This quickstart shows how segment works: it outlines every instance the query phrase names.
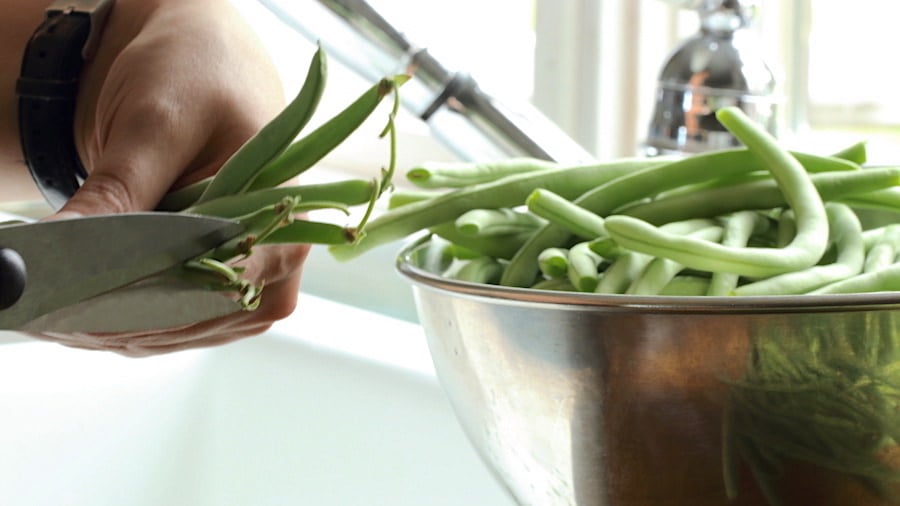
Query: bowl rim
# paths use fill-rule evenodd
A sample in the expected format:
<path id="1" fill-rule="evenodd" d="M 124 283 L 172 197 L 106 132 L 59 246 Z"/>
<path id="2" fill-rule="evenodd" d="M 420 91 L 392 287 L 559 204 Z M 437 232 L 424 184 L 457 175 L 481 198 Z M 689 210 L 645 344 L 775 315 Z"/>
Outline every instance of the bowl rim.
<path id="1" fill-rule="evenodd" d="M 405 244 L 396 257 L 395 269 L 416 288 L 426 289 L 469 299 L 509 305 L 546 306 L 555 309 L 586 309 L 602 311 L 672 313 L 783 313 L 838 312 L 900 309 L 900 292 L 880 292 L 841 294 L 752 296 L 646 296 L 615 294 L 599 294 L 565 291 L 558 291 L 484 284 L 445 278 L 417 265 L 413 258 L 415 253 L 428 244 L 431 235 L 425 234 Z"/>

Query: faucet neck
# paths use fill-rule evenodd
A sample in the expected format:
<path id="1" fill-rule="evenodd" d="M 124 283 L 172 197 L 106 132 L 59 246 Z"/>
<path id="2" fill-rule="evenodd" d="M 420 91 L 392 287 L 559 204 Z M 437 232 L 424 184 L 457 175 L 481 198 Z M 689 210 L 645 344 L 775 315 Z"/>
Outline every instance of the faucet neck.
<path id="1" fill-rule="evenodd" d="M 756 6 L 754 1 L 746 0 L 703 0 L 697 8 L 700 17 L 701 31 L 721 36 L 727 36 L 743 28 L 749 27 L 756 15 Z"/>

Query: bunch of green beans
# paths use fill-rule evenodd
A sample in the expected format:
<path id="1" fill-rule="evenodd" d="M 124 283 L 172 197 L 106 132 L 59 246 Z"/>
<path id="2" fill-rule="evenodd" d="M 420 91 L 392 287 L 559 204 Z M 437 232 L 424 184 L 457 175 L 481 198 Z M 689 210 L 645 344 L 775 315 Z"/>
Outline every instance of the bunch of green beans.
<path id="1" fill-rule="evenodd" d="M 391 194 L 391 209 L 370 222 L 364 239 L 330 248 L 337 259 L 351 259 L 373 247 L 426 230 L 456 258 L 445 274 L 458 278 L 465 262 L 492 263 L 491 279 L 465 278 L 507 286 L 584 291 L 615 294 L 741 296 L 900 290 L 896 232 L 863 223 L 861 210 L 900 213 L 900 167 L 865 167 L 866 147 L 860 142 L 829 156 L 787 150 L 735 106 L 717 110 L 717 118 L 745 146 L 678 158 L 629 159 L 570 166 L 519 158 L 490 163 L 424 164 L 409 171 L 409 181 L 423 189 Z M 864 234 L 885 239 L 864 241 Z"/>
<path id="2" fill-rule="evenodd" d="M 409 78 L 404 75 L 385 77 L 365 91 L 352 103 L 309 133 L 303 134 L 303 130 L 315 112 L 325 89 L 327 70 L 327 55 L 320 46 L 312 57 L 306 77 L 298 93 L 280 113 L 242 146 L 220 169 L 215 176 L 169 193 L 157 207 L 161 211 L 197 214 L 232 219 L 244 226 L 244 232 L 218 248 L 181 266 L 181 274 L 216 289 L 237 292 L 245 309 L 254 309 L 260 301 L 261 287 L 242 279 L 238 261 L 250 255 L 255 245 L 285 243 L 325 244 L 329 245 L 353 243 L 359 238 L 378 198 L 390 188 L 396 162 L 396 133 L 394 122 L 398 107 L 397 90 Z M 390 161 L 372 180 L 352 179 L 323 184 L 294 184 L 293 180 L 312 167 L 345 140 L 365 122 L 387 95 L 394 95 L 394 105 L 381 136 L 390 138 Z M 299 214 L 318 209 L 338 209 L 348 214 L 352 206 L 366 206 L 363 218 L 353 226 L 294 218 Z"/>

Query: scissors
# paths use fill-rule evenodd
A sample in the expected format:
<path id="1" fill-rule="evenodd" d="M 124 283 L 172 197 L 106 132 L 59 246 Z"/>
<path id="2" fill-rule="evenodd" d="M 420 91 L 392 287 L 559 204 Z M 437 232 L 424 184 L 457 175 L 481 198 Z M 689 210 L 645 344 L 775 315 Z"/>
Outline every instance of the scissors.
<path id="1" fill-rule="evenodd" d="M 0 225 L 0 329 L 33 332 L 129 332 L 177 327 L 232 313 L 240 309 L 239 304 L 226 295 L 183 280 L 172 274 L 171 269 L 218 246 L 243 232 L 243 226 L 233 221 L 209 217 L 175 213 L 151 212 L 81 217 L 67 220 L 28 222 Z"/>

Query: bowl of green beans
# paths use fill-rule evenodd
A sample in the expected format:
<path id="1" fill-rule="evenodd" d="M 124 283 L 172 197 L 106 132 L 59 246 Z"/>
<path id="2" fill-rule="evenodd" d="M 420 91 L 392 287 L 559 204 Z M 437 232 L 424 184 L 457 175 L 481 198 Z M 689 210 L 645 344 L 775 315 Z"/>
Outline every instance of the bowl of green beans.
<path id="1" fill-rule="evenodd" d="M 399 272 L 412 283 L 419 319 L 425 331 L 436 372 L 464 430 L 480 454 L 520 504 L 623 505 L 689 504 L 694 505 L 849 505 L 888 504 L 898 477 L 900 430 L 900 293 L 744 297 L 676 295 L 639 296 L 507 287 L 449 278 L 434 270 L 440 242 L 424 238 L 408 246 L 398 260 Z"/>
<path id="2" fill-rule="evenodd" d="M 359 240 L 330 248 L 336 258 L 348 260 L 378 245 L 420 233 L 400 254 L 396 267 L 412 287 L 437 374 L 471 442 L 518 503 L 529 505 L 855 505 L 894 504 L 900 473 L 900 229 L 894 224 L 900 210 L 900 167 L 866 167 L 864 143 L 823 155 L 787 150 L 735 109 L 722 109 L 717 116 L 745 146 L 681 158 L 639 158 L 566 166 L 524 158 L 490 163 L 424 164 L 409 171 L 406 178 L 418 188 L 393 191 L 389 210 L 371 219 Z"/>

